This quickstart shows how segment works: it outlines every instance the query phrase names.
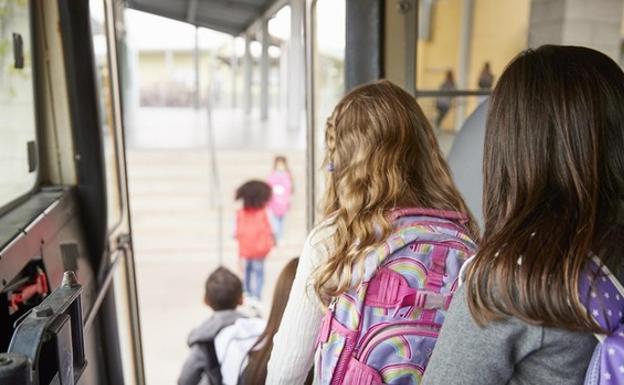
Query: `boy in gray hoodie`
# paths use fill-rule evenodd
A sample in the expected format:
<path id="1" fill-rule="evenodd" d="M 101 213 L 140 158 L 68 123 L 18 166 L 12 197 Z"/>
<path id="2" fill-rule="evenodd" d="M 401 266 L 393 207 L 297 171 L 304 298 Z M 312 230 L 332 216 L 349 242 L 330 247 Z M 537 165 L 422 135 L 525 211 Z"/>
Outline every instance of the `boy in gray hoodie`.
<path id="1" fill-rule="evenodd" d="M 215 312 L 205 322 L 191 332 L 188 339 L 188 344 L 190 348 L 190 353 L 184 364 L 182 371 L 178 380 L 178 385 L 211 385 L 208 375 L 211 369 L 207 365 L 215 359 L 210 357 L 214 352 L 214 338 L 224 328 L 235 323 L 237 319 L 245 317 L 235 309 L 243 303 L 242 282 L 235 274 L 223 267 L 219 267 L 206 279 L 204 302 Z"/>

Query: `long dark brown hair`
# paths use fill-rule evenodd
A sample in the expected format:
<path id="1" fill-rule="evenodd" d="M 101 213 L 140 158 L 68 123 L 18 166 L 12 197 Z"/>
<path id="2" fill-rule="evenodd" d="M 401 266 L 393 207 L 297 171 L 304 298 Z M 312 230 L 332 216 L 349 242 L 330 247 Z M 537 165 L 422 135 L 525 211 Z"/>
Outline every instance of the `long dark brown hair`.
<path id="1" fill-rule="evenodd" d="M 243 385 L 264 385 L 266 380 L 267 372 L 267 366 L 273 347 L 273 337 L 277 332 L 280 325 L 296 273 L 299 260 L 298 258 L 294 258 L 286 264 L 279 276 L 276 284 L 269 316 L 265 330 L 260 336 L 250 351 L 249 362 L 243 376 Z"/>
<path id="2" fill-rule="evenodd" d="M 579 277 L 593 251 L 604 260 L 615 255 L 599 255 L 605 240 L 616 223 L 623 191 L 624 163 L 624 74 L 614 61 L 602 53 L 587 48 L 567 46 L 543 46 L 537 49 L 525 51 L 513 60 L 502 75 L 492 94 L 486 132 L 484 156 L 484 211 L 485 229 L 479 253 L 468 270 L 467 287 L 468 301 L 473 317 L 481 324 L 507 316 L 513 316 L 530 323 L 573 330 L 598 331 L 581 303 L 578 295 Z"/>

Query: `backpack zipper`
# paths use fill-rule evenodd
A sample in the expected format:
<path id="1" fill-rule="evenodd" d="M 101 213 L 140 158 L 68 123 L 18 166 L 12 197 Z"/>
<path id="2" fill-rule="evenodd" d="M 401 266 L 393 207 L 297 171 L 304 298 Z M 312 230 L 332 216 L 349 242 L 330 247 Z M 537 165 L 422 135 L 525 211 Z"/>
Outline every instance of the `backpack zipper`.
<path id="1" fill-rule="evenodd" d="M 339 356 L 332 380 L 330 383 L 332 385 L 342 385 L 344 381 L 348 367 L 349 361 L 353 354 L 354 350 L 354 344 L 352 338 L 345 337 L 345 344 Z"/>

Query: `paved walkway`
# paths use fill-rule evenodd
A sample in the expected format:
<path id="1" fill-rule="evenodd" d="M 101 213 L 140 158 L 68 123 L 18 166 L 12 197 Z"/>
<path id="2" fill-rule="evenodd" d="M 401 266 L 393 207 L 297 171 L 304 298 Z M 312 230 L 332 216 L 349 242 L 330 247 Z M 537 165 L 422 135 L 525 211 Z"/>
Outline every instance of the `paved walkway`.
<path id="1" fill-rule="evenodd" d="M 187 351 L 186 340 L 189 331 L 209 316 L 210 312 L 203 304 L 203 284 L 208 274 L 218 266 L 217 245 L 218 224 L 216 208 L 211 204 L 210 154 L 206 145 L 205 126 L 195 123 L 194 111 L 179 109 L 142 109 L 140 113 L 140 124 L 136 130 L 129 132 L 128 166 L 131 207 L 147 379 L 147 385 L 170 385 L 175 383 Z M 267 259 L 263 309 L 268 310 L 276 277 L 285 263 L 300 252 L 305 236 L 305 159 L 302 133 L 287 131 L 280 122 L 280 116 L 276 114 L 265 124 L 254 123 L 236 111 L 222 111 L 215 115 L 215 135 L 224 209 L 224 264 L 234 270 L 238 269 L 236 244 L 232 236 L 235 209 L 239 206 L 233 201 L 235 189 L 246 180 L 253 178 L 265 178 L 270 173 L 274 155 L 281 154 L 287 155 L 295 180 L 295 194 L 292 208 L 286 219 L 284 238 Z"/>

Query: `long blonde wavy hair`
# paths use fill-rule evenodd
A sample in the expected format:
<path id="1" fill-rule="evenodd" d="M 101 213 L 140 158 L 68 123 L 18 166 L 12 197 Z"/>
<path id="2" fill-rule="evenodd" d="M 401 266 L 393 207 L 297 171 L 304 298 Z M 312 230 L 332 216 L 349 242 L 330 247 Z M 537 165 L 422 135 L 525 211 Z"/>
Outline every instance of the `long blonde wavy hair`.
<path id="1" fill-rule="evenodd" d="M 468 228 L 471 236 L 478 237 L 478 228 L 459 192 L 452 181 L 448 167 L 441 153 L 434 132 L 414 97 L 386 79 L 354 89 L 339 102 L 327 122 L 325 138 L 326 142 L 325 166 L 329 169 L 322 209 L 326 222 L 336 227 L 330 242 L 328 261 L 316 271 L 314 278 L 315 291 L 325 303 L 351 288 L 354 270 L 362 269 L 365 257 L 388 237 L 394 228 L 388 214 L 393 208 L 408 207 L 419 207 L 458 211 L 469 217 Z"/>

